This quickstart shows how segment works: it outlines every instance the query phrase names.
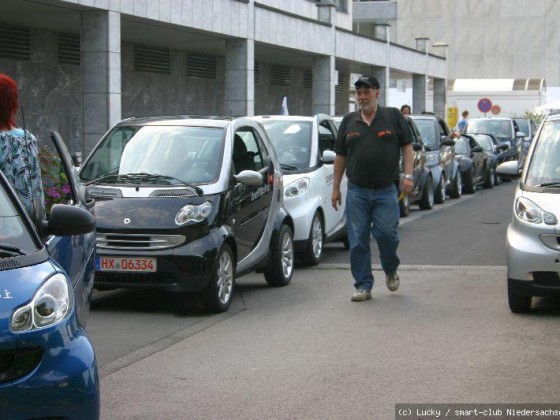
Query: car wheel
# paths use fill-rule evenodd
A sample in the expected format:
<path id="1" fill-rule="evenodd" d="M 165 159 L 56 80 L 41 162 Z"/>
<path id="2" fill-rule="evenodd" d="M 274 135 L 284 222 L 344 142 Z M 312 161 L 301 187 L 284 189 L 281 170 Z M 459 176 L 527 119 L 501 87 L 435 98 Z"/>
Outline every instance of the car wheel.
<path id="1" fill-rule="evenodd" d="M 287 225 L 283 224 L 274 238 L 271 248 L 270 263 L 268 267 L 264 272 L 265 278 L 268 284 L 271 286 L 277 287 L 284 286 L 289 284 L 293 275 L 294 265 L 294 258 L 293 235 L 291 230 Z"/>
<path id="2" fill-rule="evenodd" d="M 323 225 L 321 215 L 317 211 L 313 217 L 308 240 L 304 251 L 302 255 L 302 260 L 305 265 L 312 266 L 317 265 L 320 261 L 322 255 L 324 240 Z"/>
<path id="3" fill-rule="evenodd" d="M 494 179 L 495 177 L 493 168 L 489 168 L 486 172 L 484 185 L 483 183 L 484 188 L 486 188 L 490 189 L 494 187 Z"/>
<path id="4" fill-rule="evenodd" d="M 202 293 L 202 302 L 207 311 L 216 313 L 226 311 L 229 307 L 233 296 L 234 288 L 234 261 L 233 254 L 230 247 L 225 243 L 219 253 L 214 265 L 210 281 Z"/>
<path id="5" fill-rule="evenodd" d="M 464 186 L 463 191 L 468 194 L 474 194 L 476 186 L 475 184 L 474 175 L 474 171 L 471 167 L 471 169 L 465 173 L 463 178 L 464 182 Z"/>
<path id="6" fill-rule="evenodd" d="M 500 179 L 497 175 L 495 170 L 495 166 L 494 168 L 494 186 L 498 186 L 500 182 Z"/>
<path id="7" fill-rule="evenodd" d="M 410 212 L 410 198 L 408 194 L 403 194 L 402 198 L 399 200 L 399 204 L 400 216 L 404 218 L 408 216 Z"/>
<path id="8" fill-rule="evenodd" d="M 350 245 L 349 240 L 347 235 L 345 235 L 342 239 L 343 245 L 346 250 L 348 250 L 350 249 Z"/>
<path id="9" fill-rule="evenodd" d="M 437 204 L 443 204 L 445 201 L 446 195 L 446 191 L 444 183 L 444 179 L 445 177 L 443 173 L 442 172 L 437 188 L 435 189 L 434 202 Z"/>
<path id="10" fill-rule="evenodd" d="M 423 190 L 421 199 L 419 203 L 419 208 L 422 210 L 427 210 L 432 209 L 434 204 L 434 200 L 433 181 L 430 175 L 427 180 Z"/>
<path id="11" fill-rule="evenodd" d="M 462 194 L 462 181 L 461 172 L 458 170 L 456 175 L 454 179 L 452 190 L 451 189 L 450 196 L 452 198 L 460 198 Z"/>
<path id="12" fill-rule="evenodd" d="M 532 298 L 533 297 L 529 296 L 519 295 L 512 291 L 511 287 L 508 283 L 508 301 L 511 312 L 516 313 L 524 313 L 530 311 Z"/>

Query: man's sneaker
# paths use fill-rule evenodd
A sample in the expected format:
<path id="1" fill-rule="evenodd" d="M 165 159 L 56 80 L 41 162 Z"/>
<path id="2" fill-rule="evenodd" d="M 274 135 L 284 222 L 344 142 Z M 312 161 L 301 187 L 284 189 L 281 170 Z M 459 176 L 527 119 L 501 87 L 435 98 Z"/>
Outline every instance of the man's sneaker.
<path id="1" fill-rule="evenodd" d="M 361 288 L 357 288 L 352 296 L 351 300 L 355 302 L 360 302 L 365 301 L 369 299 L 371 299 L 371 291 Z"/>
<path id="2" fill-rule="evenodd" d="M 399 277 L 396 271 L 394 273 L 386 275 L 386 284 L 388 289 L 392 292 L 394 292 L 398 290 L 400 284 Z"/>

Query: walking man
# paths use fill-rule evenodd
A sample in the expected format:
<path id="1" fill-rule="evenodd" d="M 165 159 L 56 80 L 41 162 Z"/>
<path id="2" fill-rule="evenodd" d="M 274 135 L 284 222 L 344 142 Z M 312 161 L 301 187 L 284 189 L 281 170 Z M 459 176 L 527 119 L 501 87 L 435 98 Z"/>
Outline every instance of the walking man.
<path id="1" fill-rule="evenodd" d="M 414 156 L 410 129 L 403 115 L 398 108 L 383 107 L 379 106 L 380 84 L 374 76 L 363 75 L 354 83 L 359 110 L 345 115 L 340 126 L 335 146 L 334 180 L 332 198 L 332 205 L 336 210 L 343 199 L 340 189 L 341 180 L 345 171 L 348 179 L 348 190 L 346 200 L 347 233 L 350 245 L 350 263 L 355 289 L 351 301 L 360 302 L 370 299 L 374 280 L 371 268 L 370 234 L 374 237 L 378 245 L 380 261 L 386 276 L 386 283 L 389 290 L 393 292 L 399 288 L 399 278 L 397 271 L 400 261 L 397 255 L 399 241 L 398 226 L 400 216 L 397 193 L 400 154 L 402 150 L 404 176 L 402 189 L 406 194 L 411 193 L 413 186 L 412 172 Z"/>

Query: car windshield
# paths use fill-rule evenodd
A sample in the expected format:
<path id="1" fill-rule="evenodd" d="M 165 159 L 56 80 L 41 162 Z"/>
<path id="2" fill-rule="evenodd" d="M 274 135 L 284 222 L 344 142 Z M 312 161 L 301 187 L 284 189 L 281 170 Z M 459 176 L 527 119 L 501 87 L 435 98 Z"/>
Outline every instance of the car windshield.
<path id="1" fill-rule="evenodd" d="M 112 183 L 129 182 L 136 176 L 143 182 L 174 185 L 184 183 L 188 184 L 209 183 L 217 178 L 221 164 L 224 132 L 222 128 L 204 127 L 162 126 L 125 127 L 116 127 L 106 138 L 86 163 L 79 174 L 82 181 L 89 182 L 97 180 Z"/>
<path id="2" fill-rule="evenodd" d="M 485 135 L 475 135 L 473 136 L 479 145 L 487 152 L 493 153 L 494 151 L 494 144 L 492 140 L 489 136 Z"/>
<path id="3" fill-rule="evenodd" d="M 478 133 L 489 134 L 493 135 L 499 139 L 510 139 L 514 138 L 512 125 L 510 120 L 498 119 L 474 119 L 469 121 L 466 130 L 468 134 L 473 133 Z"/>
<path id="4" fill-rule="evenodd" d="M 4 189 L 4 185 L 0 185 L 0 258 L 3 259 L 36 252 L 38 248 L 29 231 L 17 208 L 11 200 L 8 192 Z"/>
<path id="5" fill-rule="evenodd" d="M 455 138 L 455 151 L 456 155 L 468 155 L 469 153 L 469 146 L 468 148 L 469 141 L 465 137 Z"/>
<path id="6" fill-rule="evenodd" d="M 436 128 L 432 120 L 425 119 L 416 119 L 415 122 L 420 132 L 425 145 L 432 150 L 436 150 L 439 146 L 437 140 L 438 135 L 436 132 Z"/>
<path id="7" fill-rule="evenodd" d="M 307 169 L 310 165 L 311 139 L 312 125 L 312 121 L 276 120 L 268 120 L 263 122 L 264 127 L 273 145 L 281 165 L 294 170 Z"/>
<path id="8" fill-rule="evenodd" d="M 530 186 L 539 186 L 556 183 L 560 183 L 560 120 L 554 121 L 547 121 L 544 125 L 526 170 L 526 176 L 525 183 Z"/>

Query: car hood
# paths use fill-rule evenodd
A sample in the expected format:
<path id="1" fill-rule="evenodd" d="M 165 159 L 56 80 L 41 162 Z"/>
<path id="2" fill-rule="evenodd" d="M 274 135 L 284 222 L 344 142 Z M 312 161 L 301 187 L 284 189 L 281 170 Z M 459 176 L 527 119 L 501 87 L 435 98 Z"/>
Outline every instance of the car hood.
<path id="1" fill-rule="evenodd" d="M 175 223 L 175 218 L 180 209 L 187 204 L 200 204 L 206 201 L 217 201 L 213 198 L 203 196 L 201 197 L 178 197 L 170 198 L 166 197 L 128 198 L 119 198 L 108 200 L 100 200 L 95 202 L 95 214 L 97 229 L 101 231 L 104 230 L 132 230 L 137 229 L 145 231 L 147 229 L 177 229 L 178 227 Z"/>
<path id="2" fill-rule="evenodd" d="M 55 267 L 49 261 L 35 265 L 0 271 L 0 342 L 10 339 L 9 327 L 10 317 L 15 309 L 29 303 L 44 280 L 56 273 Z"/>

